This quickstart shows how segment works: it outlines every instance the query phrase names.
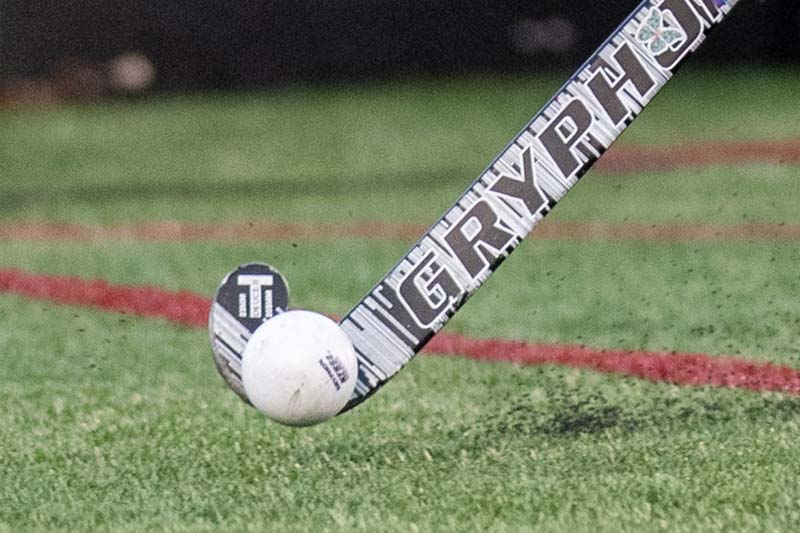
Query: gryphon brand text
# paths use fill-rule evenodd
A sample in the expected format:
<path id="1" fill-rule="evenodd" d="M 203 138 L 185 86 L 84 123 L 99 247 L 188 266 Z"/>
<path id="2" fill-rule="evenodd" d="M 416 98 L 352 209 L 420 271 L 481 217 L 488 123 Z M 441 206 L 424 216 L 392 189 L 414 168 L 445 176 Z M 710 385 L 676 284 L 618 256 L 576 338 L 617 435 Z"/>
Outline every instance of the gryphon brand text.
<path id="1" fill-rule="evenodd" d="M 656 0 L 644 3 L 635 13 L 556 95 L 453 206 L 349 315 L 340 323 L 353 342 L 359 357 L 359 379 L 354 397 L 366 396 L 403 366 L 444 324 L 619 136 L 671 77 L 673 70 L 704 41 L 708 29 L 724 17 L 737 0 Z"/>

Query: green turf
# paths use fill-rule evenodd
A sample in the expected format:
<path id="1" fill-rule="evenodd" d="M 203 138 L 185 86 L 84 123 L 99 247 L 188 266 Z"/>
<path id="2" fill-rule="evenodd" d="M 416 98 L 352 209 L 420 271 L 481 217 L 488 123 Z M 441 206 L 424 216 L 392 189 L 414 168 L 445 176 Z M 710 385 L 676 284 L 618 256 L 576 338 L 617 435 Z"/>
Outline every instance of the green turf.
<path id="1" fill-rule="evenodd" d="M 73 108 L 46 113 L 26 112 L 4 116 L 0 126 L 0 159 L 3 163 L 3 178 L 0 182 L 0 217 L 31 218 L 52 216 L 53 210 L 62 216 L 95 220 L 179 217 L 249 217 L 263 215 L 264 203 L 276 195 L 290 204 L 277 212 L 288 217 L 299 205 L 321 206 L 322 216 L 340 218 L 363 208 L 368 216 L 387 208 L 373 205 L 378 191 L 415 189 L 411 199 L 442 210 L 423 197 L 428 190 L 447 192 L 447 199 L 464 189 L 555 91 L 562 78 L 481 78 L 461 80 L 394 83 L 377 86 L 278 92 L 249 96 L 166 98 L 153 103 Z M 620 144 L 680 144 L 693 141 L 797 138 L 800 113 L 796 105 L 796 70 L 753 70 L 713 73 L 697 70 L 682 71 L 622 138 Z M 330 205 L 337 189 L 349 194 L 365 189 L 340 211 Z M 319 191 L 308 205 L 304 200 L 311 190 Z M 403 216 L 395 206 L 389 213 Z"/>
<path id="2" fill-rule="evenodd" d="M 3 332 L 4 368 L 13 378 L 0 384 L 2 410 L 0 520 L 9 527 L 144 529 L 232 529 L 311 530 L 345 528 L 395 530 L 469 529 L 636 530 L 725 530 L 746 524 L 756 529 L 785 528 L 796 521 L 799 401 L 778 396 L 716 390 L 689 390 L 567 370 L 531 369 L 428 358 L 417 360 L 370 403 L 331 424 L 299 432 L 270 425 L 225 390 L 207 359 L 204 334 L 89 311 L 55 308 L 8 297 L 2 318 L 25 326 Z"/>
<path id="3" fill-rule="evenodd" d="M 203 223 L 221 221 L 298 221 L 323 223 L 379 221 L 430 224 L 442 214 L 478 175 L 477 167 L 471 171 L 446 173 L 442 180 L 426 178 L 424 174 L 375 177 L 370 183 L 354 181 L 341 183 L 331 176 L 305 181 L 302 186 L 276 187 L 268 183 L 232 190 L 208 190 L 202 187 L 168 192 L 131 185 L 131 190 L 112 198 L 92 197 L 90 192 L 81 191 L 76 197 L 35 195 L 7 209 L 5 220 L 64 220 L 93 224 L 121 224 L 157 220 L 179 220 Z M 799 166 L 762 164 L 637 174 L 621 176 L 590 174 L 569 193 L 569 198 L 548 217 L 548 221 L 590 221 L 656 223 L 669 222 L 698 222 L 736 224 L 758 221 L 775 223 L 800 221 L 795 194 Z M 659 202 L 642 202 L 649 197 L 657 197 Z"/>
<path id="4" fill-rule="evenodd" d="M 501 336 L 532 341 L 585 343 L 598 348 L 641 348 L 656 351 L 684 351 L 747 356 L 800 366 L 800 344 L 796 343 L 800 322 L 800 307 L 795 296 L 800 294 L 800 246 L 781 243 L 620 243 L 533 241 L 525 242 L 449 324 L 448 331 L 479 337 Z M 34 272 L 99 277 L 118 283 L 150 284 L 177 290 L 186 289 L 210 296 L 221 274 L 234 265 L 260 259 L 279 266 L 290 282 L 293 305 L 342 316 L 407 249 L 407 244 L 343 240 L 334 244 L 313 242 L 236 245 L 186 244 L 179 247 L 169 244 L 110 244 L 86 248 L 64 243 L 33 244 L 28 243 L 0 244 L 0 255 L 7 258 L 5 264 Z"/>
<path id="5" fill-rule="evenodd" d="M 300 432 L 270 424 L 228 392 L 212 366 L 206 333 L 144 319 L 0 296 L 0 530 L 308 530 L 468 531 L 789 531 L 799 522 L 800 399 L 777 394 L 671 386 L 567 369 L 478 363 L 456 358 L 419 357 L 375 398 L 339 420 Z M 557 86 L 557 79 L 490 78 L 413 82 L 230 96 L 164 99 L 146 103 L 7 114 L 0 117 L 0 215 L 6 222 L 24 220 L 101 223 L 155 220 L 331 222 L 347 219 L 431 223 Z M 713 242 L 699 243 L 536 241 L 526 242 L 448 326 L 450 332 L 594 346 L 730 354 L 800 367 L 799 242 Z M 238 262 L 262 258 L 276 264 L 289 278 L 295 304 L 341 315 L 401 256 L 409 242 L 341 241 L 257 244 L 0 242 L 0 266 L 192 290 L 209 296 L 223 273 Z M 590 175 L 551 215 L 553 221 L 665 223 L 799 222 L 796 165 L 750 165 L 623 176 Z M 625 136 L 623 143 L 650 145 L 700 140 L 800 138 L 795 71 L 755 69 L 720 73 L 684 71 Z"/>

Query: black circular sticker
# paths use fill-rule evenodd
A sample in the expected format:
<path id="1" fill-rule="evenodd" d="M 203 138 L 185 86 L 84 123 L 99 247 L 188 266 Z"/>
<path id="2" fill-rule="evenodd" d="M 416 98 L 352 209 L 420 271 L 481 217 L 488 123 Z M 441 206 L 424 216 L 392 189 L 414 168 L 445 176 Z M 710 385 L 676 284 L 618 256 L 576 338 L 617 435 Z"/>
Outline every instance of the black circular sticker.
<path id="1" fill-rule="evenodd" d="M 216 367 L 227 384 L 242 400 L 249 403 L 241 378 L 243 353 L 252 334 L 263 322 L 288 309 L 288 288 L 284 278 L 278 271 L 268 265 L 259 263 L 252 263 L 240 266 L 224 278 L 216 294 L 210 311 L 209 322 L 210 341 Z"/>
<path id="2" fill-rule="evenodd" d="M 226 277 L 219 288 L 215 300 L 220 305 L 243 326 L 252 333 L 265 321 L 288 309 L 288 288 L 284 278 L 277 270 L 265 264 L 257 263 L 253 263 L 240 266 Z"/>

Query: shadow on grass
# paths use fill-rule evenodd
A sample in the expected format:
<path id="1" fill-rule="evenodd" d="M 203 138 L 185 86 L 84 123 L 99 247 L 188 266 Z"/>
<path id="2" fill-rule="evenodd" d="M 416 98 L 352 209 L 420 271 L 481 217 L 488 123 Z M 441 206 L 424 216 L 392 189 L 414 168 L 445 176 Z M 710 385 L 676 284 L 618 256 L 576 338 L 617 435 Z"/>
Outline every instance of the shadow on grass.
<path id="1" fill-rule="evenodd" d="M 715 394 L 713 389 L 682 390 L 680 396 L 649 396 L 645 398 L 612 401 L 595 392 L 591 393 L 574 390 L 550 395 L 542 399 L 532 399 L 529 395 L 512 400 L 508 408 L 467 428 L 464 433 L 478 440 L 489 440 L 523 438 L 536 435 L 569 437 L 585 434 L 596 434 L 610 431 L 627 433 L 656 427 L 665 430 L 678 430 L 682 428 L 702 427 L 741 420 L 753 421 L 763 419 L 781 422 L 800 419 L 800 398 L 788 397 L 777 394 L 738 393 L 739 398 L 731 399 L 730 395 Z"/>
<path id="2" fill-rule="evenodd" d="M 467 172 L 455 168 L 433 173 L 407 172 L 348 176 L 311 176 L 288 180 L 266 177 L 262 180 L 208 183 L 184 180 L 166 180 L 155 182 L 139 182 L 50 185 L 52 184 L 19 184 L 0 186 L 0 210 L 7 212 L 19 210 L 29 207 L 62 203 L 100 204 L 115 201 L 184 200 L 211 199 L 239 199 L 265 197 L 272 199 L 284 198 L 288 199 L 312 195 L 326 195 L 387 192 L 411 189 L 422 191 L 435 190 L 445 184 L 467 184 L 467 180 L 476 177 Z"/>

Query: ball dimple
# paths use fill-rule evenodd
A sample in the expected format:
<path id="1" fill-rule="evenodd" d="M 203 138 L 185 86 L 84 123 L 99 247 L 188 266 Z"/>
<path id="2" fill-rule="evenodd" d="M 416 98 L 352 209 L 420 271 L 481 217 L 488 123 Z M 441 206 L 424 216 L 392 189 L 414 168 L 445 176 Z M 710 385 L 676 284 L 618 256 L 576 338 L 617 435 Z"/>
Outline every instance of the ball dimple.
<path id="1" fill-rule="evenodd" d="M 246 394 L 253 405 L 273 420 L 290 426 L 308 426 L 327 420 L 340 412 L 352 395 L 357 377 L 357 359 L 351 341 L 336 323 L 322 315 L 308 311 L 290 311 L 268 320 L 254 332 L 243 353 L 242 378 Z"/>

